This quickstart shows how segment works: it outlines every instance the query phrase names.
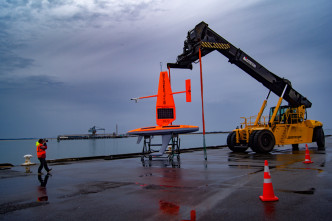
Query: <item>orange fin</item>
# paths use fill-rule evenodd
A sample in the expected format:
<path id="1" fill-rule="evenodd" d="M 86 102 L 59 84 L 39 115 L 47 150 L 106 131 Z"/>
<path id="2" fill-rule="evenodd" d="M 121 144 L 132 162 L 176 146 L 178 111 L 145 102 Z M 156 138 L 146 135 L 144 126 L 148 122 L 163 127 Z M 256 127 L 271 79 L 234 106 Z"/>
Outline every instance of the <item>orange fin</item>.
<path id="1" fill-rule="evenodd" d="M 191 83 L 190 79 L 188 79 L 185 81 L 186 85 L 186 102 L 191 102 Z"/>

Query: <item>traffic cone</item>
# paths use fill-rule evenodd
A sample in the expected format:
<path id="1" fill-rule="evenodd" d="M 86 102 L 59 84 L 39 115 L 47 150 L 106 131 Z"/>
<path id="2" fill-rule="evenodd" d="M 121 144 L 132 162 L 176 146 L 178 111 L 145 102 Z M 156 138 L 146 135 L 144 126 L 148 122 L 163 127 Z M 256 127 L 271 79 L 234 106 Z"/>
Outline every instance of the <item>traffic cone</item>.
<path id="1" fill-rule="evenodd" d="M 181 220 L 184 221 L 196 221 L 196 210 L 191 210 L 191 219 L 189 220 Z"/>
<path id="2" fill-rule="evenodd" d="M 268 161 L 266 160 L 265 159 L 264 174 L 264 178 L 263 191 L 263 195 L 258 197 L 263 201 L 277 201 L 278 199 L 279 198 L 274 195 L 273 187 L 270 174 L 268 165 Z"/>
<path id="3" fill-rule="evenodd" d="M 303 163 L 309 164 L 314 162 L 312 160 L 311 162 L 310 154 L 308 149 L 308 145 L 306 144 L 305 159 L 305 161 Z"/>

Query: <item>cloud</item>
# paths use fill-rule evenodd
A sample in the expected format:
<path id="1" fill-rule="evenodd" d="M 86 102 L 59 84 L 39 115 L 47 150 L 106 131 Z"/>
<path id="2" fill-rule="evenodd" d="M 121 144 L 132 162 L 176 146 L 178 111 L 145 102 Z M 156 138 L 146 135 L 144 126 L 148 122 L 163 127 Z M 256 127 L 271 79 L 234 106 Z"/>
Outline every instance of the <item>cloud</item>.
<path id="1" fill-rule="evenodd" d="M 201 21 L 207 22 L 212 29 L 251 56 L 275 74 L 291 80 L 294 88 L 313 102 L 313 107 L 310 111 L 315 120 L 323 119 L 330 126 L 332 122 L 323 101 L 328 100 L 330 77 L 331 44 L 327 43 L 332 36 L 329 26 L 331 22 L 330 10 L 332 2 L 322 0 L 318 2 L 306 1 L 262 1 L 258 0 L 246 1 L 222 1 L 212 0 L 207 2 L 179 1 L 126 0 L 122 1 L 65 0 L 51 1 L 18 1 L 0 1 L 0 60 L 0 88 L 2 104 L 0 121 L 9 126 L 0 133 L 3 137 L 28 136 L 55 136 L 61 133 L 82 133 L 94 125 L 106 128 L 113 127 L 116 122 L 123 131 L 155 123 L 154 114 L 155 101 L 151 99 L 137 104 L 130 102 L 130 98 L 140 96 L 151 95 L 156 93 L 161 61 L 165 71 L 167 62 L 175 62 L 177 55 L 182 53 L 183 43 L 188 31 Z M 213 52 L 203 58 L 204 87 L 207 130 L 231 130 L 238 124 L 241 116 L 255 115 L 266 95 L 268 90 L 217 52 Z M 185 78 L 192 79 L 193 103 L 185 103 L 181 94 L 176 97 L 178 123 L 201 125 L 199 65 L 195 64 L 193 70 L 171 70 L 173 91 L 183 90 Z M 47 122 L 47 129 L 34 129 L 35 118 Z M 268 106 L 276 105 L 272 95 Z"/>
<path id="2" fill-rule="evenodd" d="M 96 1 L 66 0 L 53 2 L 45 1 L 20 1 L 2 1 L 0 4 L 0 24 L 1 48 L 0 57 L 2 61 L 0 68 L 2 74 L 7 72 L 11 72 L 17 68 L 25 68 L 34 65 L 34 59 L 28 58 L 18 53 L 33 44 L 40 46 L 40 43 L 60 45 L 58 43 L 46 41 L 50 39 L 64 41 L 76 32 L 86 34 L 83 32 L 100 32 L 101 28 L 106 28 L 118 26 L 115 31 L 113 38 L 121 39 L 121 25 L 118 24 L 143 19 L 148 12 L 158 11 L 160 1 L 148 1 L 144 0 L 138 1 Z M 123 30 L 128 29 L 128 25 L 123 24 Z M 47 50 L 47 46 L 42 46 Z M 83 40 L 87 42 L 88 38 Z"/>
<path id="3" fill-rule="evenodd" d="M 35 1 L 31 0 L 25 1 L 21 0 L 21 1 L 8 2 L 8 1 L 1 2 L 1 16 L 5 21 L 19 25 L 25 25 L 25 29 L 50 27 L 54 28 L 71 27 L 86 27 L 87 25 L 96 24 L 97 26 L 104 25 L 106 26 L 113 25 L 118 22 L 137 20 L 144 18 L 149 13 L 161 10 L 161 1 L 141 0 L 129 1 L 131 0 L 117 1 L 69 0 L 56 1 L 56 2 L 44 0 L 42 1 Z M 16 26 L 16 30 L 20 29 Z"/>
<path id="4" fill-rule="evenodd" d="M 0 61 L 1 59 L 0 68 L 0 75 L 11 72 L 16 69 L 22 69 L 30 66 L 33 65 L 34 61 L 33 59 L 25 58 L 18 55 L 12 51 L 8 50 L 7 51 L 4 47 L 0 47 Z"/>

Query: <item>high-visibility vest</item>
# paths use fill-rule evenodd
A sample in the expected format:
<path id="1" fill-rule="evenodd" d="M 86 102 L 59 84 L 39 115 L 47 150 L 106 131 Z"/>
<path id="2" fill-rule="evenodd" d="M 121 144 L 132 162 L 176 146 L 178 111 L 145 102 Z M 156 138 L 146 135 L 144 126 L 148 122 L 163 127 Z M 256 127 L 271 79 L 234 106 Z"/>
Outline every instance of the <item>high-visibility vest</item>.
<path id="1" fill-rule="evenodd" d="M 44 149 L 40 148 L 42 147 L 46 147 L 42 145 L 44 144 L 39 144 L 37 147 L 37 157 L 40 158 L 46 158 L 46 151 L 45 150 L 47 147 Z"/>

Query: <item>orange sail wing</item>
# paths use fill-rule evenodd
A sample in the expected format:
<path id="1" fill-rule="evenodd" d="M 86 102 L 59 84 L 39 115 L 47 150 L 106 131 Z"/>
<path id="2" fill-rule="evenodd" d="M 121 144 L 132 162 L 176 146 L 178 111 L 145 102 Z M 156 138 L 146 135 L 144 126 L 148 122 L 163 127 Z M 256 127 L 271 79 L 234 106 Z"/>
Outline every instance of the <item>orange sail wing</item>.
<path id="1" fill-rule="evenodd" d="M 157 100 L 156 109 L 156 122 L 158 126 L 166 126 L 172 123 L 176 118 L 176 113 L 174 100 L 169 79 L 168 74 L 167 72 L 160 72 Z"/>

